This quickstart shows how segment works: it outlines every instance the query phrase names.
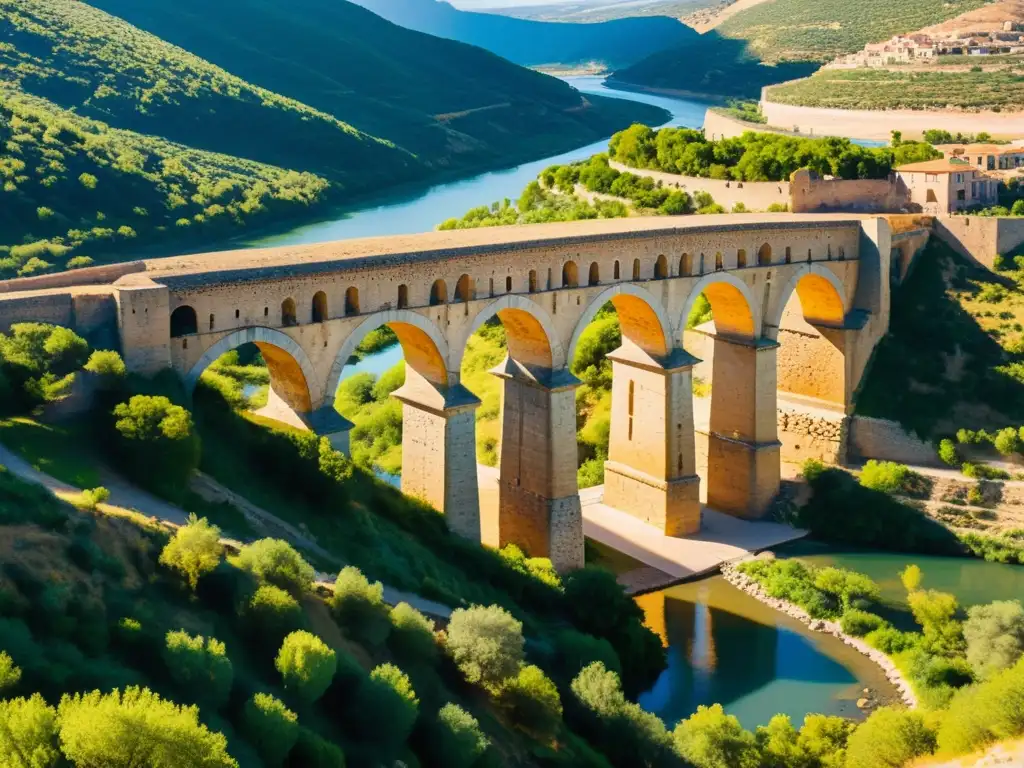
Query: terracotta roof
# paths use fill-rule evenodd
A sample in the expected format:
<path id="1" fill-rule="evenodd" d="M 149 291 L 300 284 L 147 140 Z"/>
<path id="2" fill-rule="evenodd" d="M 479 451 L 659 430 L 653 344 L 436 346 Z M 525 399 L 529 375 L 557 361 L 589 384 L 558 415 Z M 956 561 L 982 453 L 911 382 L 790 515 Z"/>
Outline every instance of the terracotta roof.
<path id="1" fill-rule="evenodd" d="M 895 169 L 900 172 L 952 173 L 970 171 L 979 171 L 979 169 L 969 163 L 962 161 L 957 161 L 950 158 L 941 158 L 920 162 L 901 165 Z"/>
<path id="2" fill-rule="evenodd" d="M 1017 145 L 1006 145 L 982 143 L 977 144 L 959 145 L 952 144 L 950 145 L 941 145 L 936 147 L 948 157 L 957 154 L 973 155 L 978 154 L 992 154 L 996 155 L 1024 153 L 1024 147 Z"/>

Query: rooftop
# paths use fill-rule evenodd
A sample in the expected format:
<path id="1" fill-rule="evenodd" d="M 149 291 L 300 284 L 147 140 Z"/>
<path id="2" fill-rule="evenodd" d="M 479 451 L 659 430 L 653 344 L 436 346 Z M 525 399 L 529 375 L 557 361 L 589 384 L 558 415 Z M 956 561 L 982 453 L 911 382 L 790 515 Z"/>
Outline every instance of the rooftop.
<path id="1" fill-rule="evenodd" d="M 943 152 L 948 157 L 958 154 L 992 154 L 996 155 L 1024 153 L 1024 147 L 1019 145 L 1007 144 L 976 143 L 967 145 L 959 144 L 949 144 L 936 146 L 936 149 Z"/>
<path id="2" fill-rule="evenodd" d="M 966 161 L 956 160 L 952 158 L 943 158 L 901 165 L 895 169 L 900 172 L 924 172 L 936 174 L 951 173 L 969 171 L 974 171 L 980 173 L 980 170 Z"/>

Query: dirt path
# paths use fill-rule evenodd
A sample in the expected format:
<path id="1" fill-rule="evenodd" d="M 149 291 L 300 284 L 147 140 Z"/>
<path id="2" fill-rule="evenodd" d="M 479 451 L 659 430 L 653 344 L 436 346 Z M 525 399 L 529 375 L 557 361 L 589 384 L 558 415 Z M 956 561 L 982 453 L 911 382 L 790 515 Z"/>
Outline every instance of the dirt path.
<path id="1" fill-rule="evenodd" d="M 240 510 L 257 530 L 264 531 L 267 535 L 282 539 L 340 568 L 348 563 L 321 546 L 308 534 L 217 483 L 215 479 L 198 472 L 191 485 L 198 494 L 211 501 L 226 501 Z M 187 512 L 131 484 L 107 470 L 101 473 L 102 484 L 111 492 L 108 501 L 98 505 L 101 512 L 110 514 L 139 513 L 175 528 L 185 524 L 189 516 Z M 19 455 L 0 443 L 0 463 L 20 479 L 42 486 L 62 500 L 71 503 L 77 500 L 81 490 L 36 469 Z M 405 601 L 428 616 L 448 620 L 453 610 L 446 605 L 385 585 L 383 598 L 390 606 Z M 316 585 L 332 590 L 334 582 L 333 574 L 315 572 Z M 227 537 L 222 542 L 234 548 L 246 542 Z"/>

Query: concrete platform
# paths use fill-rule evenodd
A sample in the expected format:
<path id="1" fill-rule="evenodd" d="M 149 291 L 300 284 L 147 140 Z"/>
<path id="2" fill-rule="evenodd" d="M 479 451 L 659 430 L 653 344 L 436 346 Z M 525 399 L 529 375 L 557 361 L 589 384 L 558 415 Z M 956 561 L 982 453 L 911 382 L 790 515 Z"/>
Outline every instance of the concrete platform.
<path id="1" fill-rule="evenodd" d="M 615 549 L 664 574 L 664 579 L 650 577 L 654 574 L 646 573 L 633 591 L 648 591 L 715 572 L 722 563 L 804 537 L 808 532 L 781 523 L 746 521 L 703 507 L 701 533 L 683 538 L 668 537 L 656 529 L 627 514 L 602 504 L 603 485 L 580 491 L 585 536 Z M 498 470 L 478 464 L 482 512 L 488 503 L 497 503 Z"/>

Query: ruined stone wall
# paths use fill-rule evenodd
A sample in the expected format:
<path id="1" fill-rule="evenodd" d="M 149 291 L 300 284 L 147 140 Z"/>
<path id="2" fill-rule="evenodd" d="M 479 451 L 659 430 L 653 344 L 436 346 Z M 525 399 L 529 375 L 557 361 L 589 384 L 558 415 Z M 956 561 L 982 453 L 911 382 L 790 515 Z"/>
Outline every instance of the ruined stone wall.
<path id="1" fill-rule="evenodd" d="M 791 194 L 790 209 L 796 213 L 827 212 L 852 212 L 865 213 L 898 212 L 906 209 L 910 202 L 909 193 L 903 185 L 889 179 L 823 179 L 806 168 L 793 173 L 790 186 Z"/>
<path id="2" fill-rule="evenodd" d="M 698 177 L 692 177 L 646 169 L 637 169 L 612 160 L 609 164 L 617 170 L 651 178 L 668 188 L 680 189 L 687 192 L 692 196 L 696 191 L 705 191 L 713 197 L 715 202 L 730 210 L 738 203 L 742 203 L 748 211 L 765 211 L 772 204 L 790 205 L 790 183 L 785 181 L 771 182 L 730 181 Z"/>
<path id="3" fill-rule="evenodd" d="M 846 458 L 846 445 L 848 418 L 843 413 L 831 413 L 817 409 L 805 408 L 780 401 L 777 411 L 777 424 L 779 440 L 782 444 L 781 457 L 784 462 L 801 463 L 808 459 L 816 459 L 829 463 L 843 463 Z"/>
<path id="4" fill-rule="evenodd" d="M 988 269 L 992 269 L 996 255 L 1009 255 L 1019 250 L 1024 243 L 1024 217 L 943 216 L 935 219 L 935 232 L 942 240 L 963 256 Z"/>
<path id="5" fill-rule="evenodd" d="M 901 463 L 934 466 L 940 466 L 935 446 L 908 432 L 898 423 L 888 420 L 862 416 L 853 416 L 851 420 L 849 431 L 848 454 L 851 460 L 862 459 L 873 459 L 893 461 Z"/>

